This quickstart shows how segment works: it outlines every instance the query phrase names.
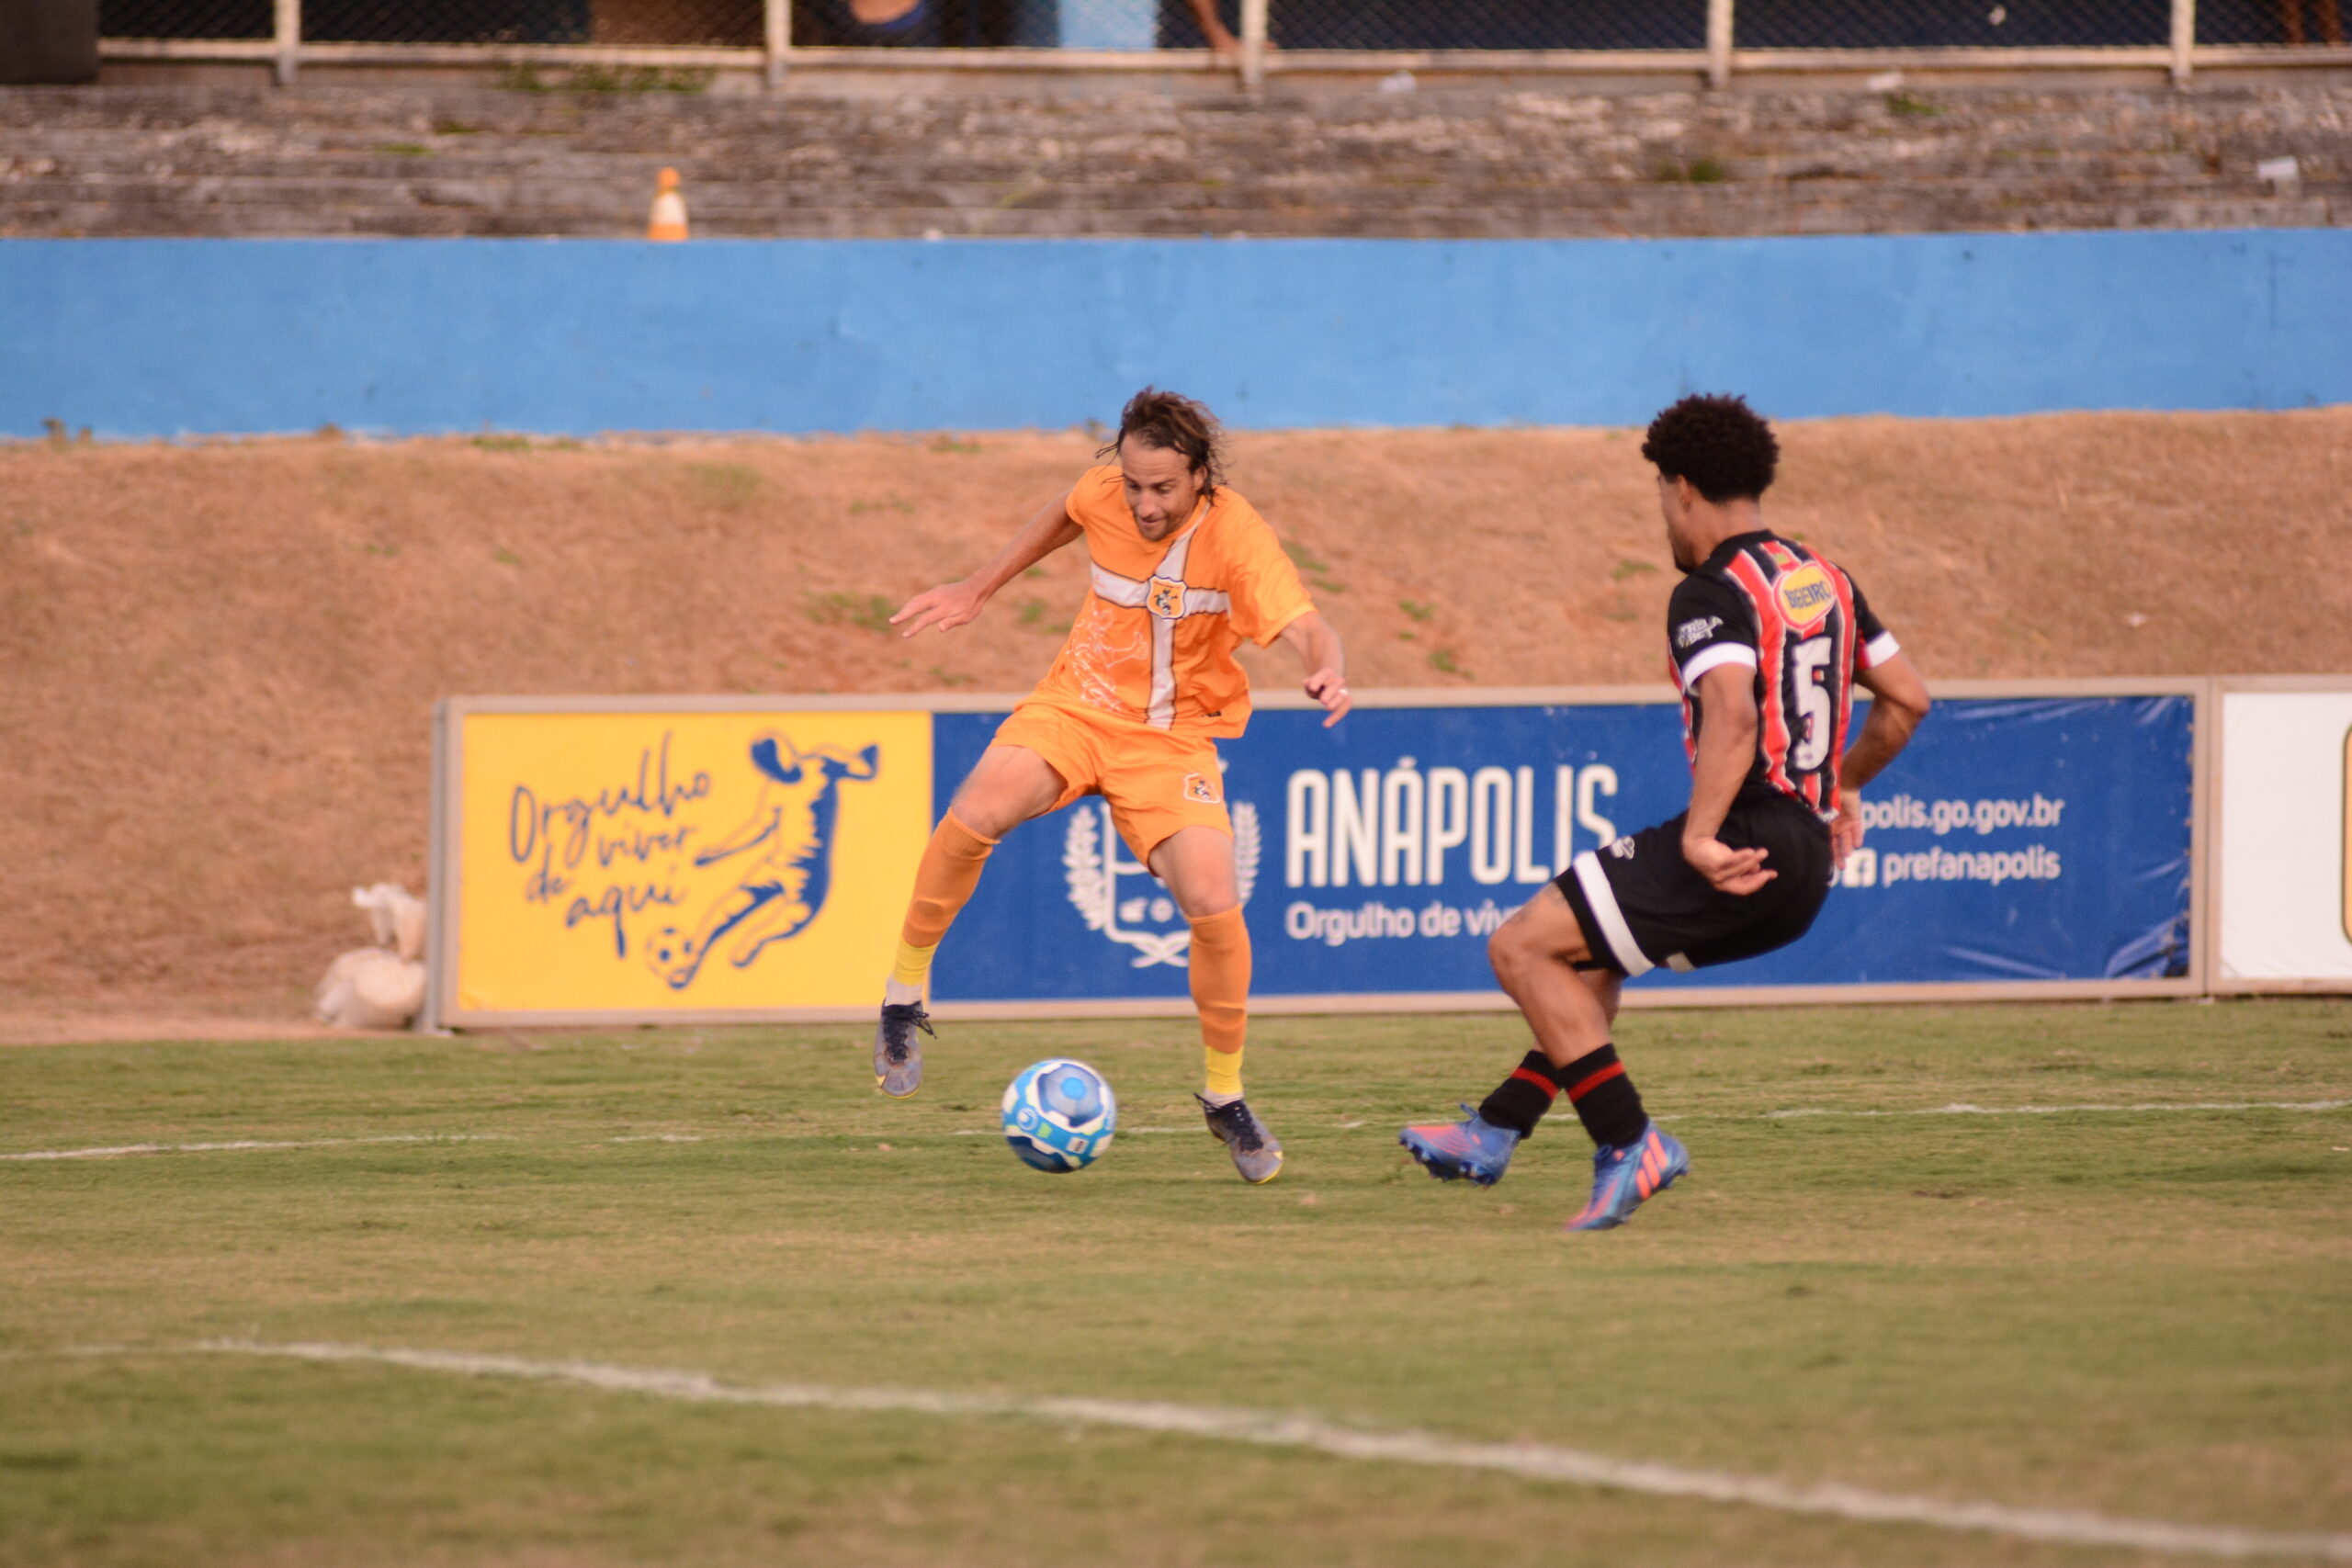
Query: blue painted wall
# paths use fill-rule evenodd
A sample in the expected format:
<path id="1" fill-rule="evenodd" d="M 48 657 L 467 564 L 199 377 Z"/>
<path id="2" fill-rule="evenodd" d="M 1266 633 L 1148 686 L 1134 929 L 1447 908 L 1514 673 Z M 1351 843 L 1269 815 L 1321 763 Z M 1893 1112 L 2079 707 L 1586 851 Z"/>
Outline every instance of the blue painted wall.
<path id="1" fill-rule="evenodd" d="M 0 241 L 0 434 L 36 435 L 49 418 L 113 437 L 305 431 L 327 423 L 373 432 L 1006 428 L 1107 420 L 1146 381 L 1190 391 L 1239 427 L 1639 423 L 1685 389 L 1738 389 L 1772 415 L 1992 416 L 2054 410 L 2277 408 L 2352 400 L 2352 230 L 1631 242 L 696 242 Z"/>

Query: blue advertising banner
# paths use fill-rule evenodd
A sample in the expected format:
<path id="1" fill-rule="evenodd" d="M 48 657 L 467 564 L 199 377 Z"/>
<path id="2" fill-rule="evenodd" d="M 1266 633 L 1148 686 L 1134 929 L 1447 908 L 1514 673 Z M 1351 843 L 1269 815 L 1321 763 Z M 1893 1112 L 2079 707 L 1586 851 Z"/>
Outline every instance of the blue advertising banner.
<path id="1" fill-rule="evenodd" d="M 1245 738 L 1222 749 L 1260 998 L 1490 993 L 1485 938 L 1575 854 L 1676 814 L 1688 799 L 1678 707 L 1639 702 L 1573 705 L 1372 707 L 1325 731 L 1318 712 L 1261 709 Z M 1805 939 L 1763 958 L 1694 974 L 1645 976 L 1643 988 L 2180 978 L 2189 972 L 2194 699 L 2182 694 L 1946 700 L 1866 797 L 1867 839 Z M 1117 840 L 1102 801 L 1090 797 L 1009 835 L 938 958 L 933 999 L 944 1003 L 1183 998 L 1189 930 L 1164 890 Z M 954 713 L 933 718 L 934 811 L 942 809 L 1003 716 Z"/>

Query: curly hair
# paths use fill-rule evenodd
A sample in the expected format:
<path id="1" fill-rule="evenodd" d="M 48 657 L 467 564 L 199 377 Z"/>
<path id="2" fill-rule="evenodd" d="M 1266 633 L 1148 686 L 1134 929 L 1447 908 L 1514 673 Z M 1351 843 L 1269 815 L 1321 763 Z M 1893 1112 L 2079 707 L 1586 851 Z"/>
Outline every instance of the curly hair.
<path id="1" fill-rule="evenodd" d="M 1774 480 L 1780 447 L 1767 421 L 1749 408 L 1743 397 L 1733 395 L 1692 395 L 1682 398 L 1657 414 L 1648 427 L 1641 455 L 1668 479 L 1687 479 L 1706 501 L 1718 504 L 1736 499 L 1757 500 Z"/>
<path id="2" fill-rule="evenodd" d="M 1149 446 L 1175 452 L 1185 458 L 1192 472 L 1200 478 L 1204 495 L 1212 498 L 1224 479 L 1224 445 L 1221 425 L 1204 404 L 1176 393 L 1148 387 L 1136 393 L 1124 407 L 1117 434 L 1097 451 L 1099 460 L 1115 460 L 1122 442 L 1132 435 Z"/>

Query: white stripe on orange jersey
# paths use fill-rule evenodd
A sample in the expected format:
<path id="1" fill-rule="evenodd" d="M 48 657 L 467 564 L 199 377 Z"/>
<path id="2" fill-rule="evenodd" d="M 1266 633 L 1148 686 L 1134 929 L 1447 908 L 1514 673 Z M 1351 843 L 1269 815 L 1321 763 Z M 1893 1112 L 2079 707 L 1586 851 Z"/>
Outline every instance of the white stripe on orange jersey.
<path id="1" fill-rule="evenodd" d="M 1121 608 L 1143 609 L 1149 615 L 1152 663 L 1146 721 L 1164 730 L 1172 727 L 1175 712 L 1174 629 L 1178 621 L 1199 614 L 1229 615 L 1232 602 L 1227 591 L 1190 587 L 1183 581 L 1191 544 L 1200 523 L 1198 515 L 1171 543 L 1152 579 L 1141 581 L 1114 573 L 1097 563 L 1091 567 L 1091 584 L 1096 596 Z M 1176 590 L 1175 614 L 1165 615 L 1153 607 L 1154 584 L 1165 584 Z"/>

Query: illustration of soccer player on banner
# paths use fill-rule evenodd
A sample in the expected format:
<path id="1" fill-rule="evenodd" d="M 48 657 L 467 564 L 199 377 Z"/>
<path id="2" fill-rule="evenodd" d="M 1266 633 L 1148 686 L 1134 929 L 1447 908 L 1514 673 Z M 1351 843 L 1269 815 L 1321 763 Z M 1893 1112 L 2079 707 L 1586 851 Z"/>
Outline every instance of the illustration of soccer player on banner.
<path id="1" fill-rule="evenodd" d="M 732 935 L 729 962 L 738 968 L 749 966 L 767 944 L 796 936 L 820 913 L 830 891 L 839 786 L 844 781 L 871 781 L 879 772 L 878 748 L 870 744 L 854 753 L 832 744 L 799 751 L 786 736 L 772 731 L 762 734 L 750 747 L 751 761 L 764 779 L 751 814 L 718 843 L 695 854 L 693 863 L 699 870 L 747 852 L 752 857 L 738 865 L 734 885 L 711 902 L 690 939 L 673 926 L 662 927 L 648 945 L 647 961 L 673 991 L 689 987 L 715 946 Z"/>

